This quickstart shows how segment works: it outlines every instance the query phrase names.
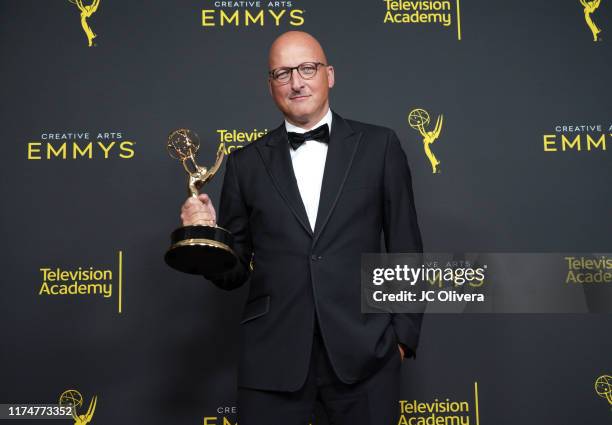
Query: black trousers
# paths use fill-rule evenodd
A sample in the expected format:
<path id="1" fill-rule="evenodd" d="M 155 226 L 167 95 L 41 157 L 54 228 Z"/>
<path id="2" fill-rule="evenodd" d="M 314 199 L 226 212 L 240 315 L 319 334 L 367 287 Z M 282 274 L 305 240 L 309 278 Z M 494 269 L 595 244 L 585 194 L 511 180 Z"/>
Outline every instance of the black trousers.
<path id="1" fill-rule="evenodd" d="M 357 383 L 348 385 L 338 379 L 332 368 L 321 337 L 317 329 L 314 336 L 312 355 L 307 378 L 302 388 L 294 392 L 268 391 L 239 387 L 237 405 L 239 425 L 295 425 L 320 424 L 314 416 L 315 401 L 319 401 L 323 406 L 328 416 L 330 425 L 397 425 L 399 417 L 399 394 L 401 358 L 399 351 L 383 367 L 370 377 Z"/>

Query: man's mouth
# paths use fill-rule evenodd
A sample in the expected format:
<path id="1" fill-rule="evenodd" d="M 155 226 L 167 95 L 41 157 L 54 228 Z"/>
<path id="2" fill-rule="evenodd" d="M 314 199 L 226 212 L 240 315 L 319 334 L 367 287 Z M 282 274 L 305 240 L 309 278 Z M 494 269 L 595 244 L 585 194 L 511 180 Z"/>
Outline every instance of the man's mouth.
<path id="1" fill-rule="evenodd" d="M 299 95 L 295 96 L 292 96 L 288 99 L 293 100 L 300 100 L 305 99 L 309 97 L 309 95 Z"/>

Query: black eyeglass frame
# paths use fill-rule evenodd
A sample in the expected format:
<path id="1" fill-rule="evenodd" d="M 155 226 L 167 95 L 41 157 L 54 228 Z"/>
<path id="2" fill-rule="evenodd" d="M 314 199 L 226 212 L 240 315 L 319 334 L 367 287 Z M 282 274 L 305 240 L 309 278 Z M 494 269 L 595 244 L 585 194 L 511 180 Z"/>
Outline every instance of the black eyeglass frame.
<path id="1" fill-rule="evenodd" d="M 319 66 L 330 66 L 324 63 L 318 62 L 304 62 L 294 67 L 282 67 L 276 68 L 268 72 L 268 75 L 270 79 L 279 84 L 287 84 L 291 79 L 293 75 L 293 70 L 297 70 L 301 78 L 308 80 L 313 79 L 317 74 Z M 311 76 L 305 76 L 300 72 L 299 68 L 308 64 L 315 65 L 315 73 Z M 280 81 L 274 77 L 274 73 L 279 70 L 284 70 L 289 71 L 289 79 L 286 81 Z"/>

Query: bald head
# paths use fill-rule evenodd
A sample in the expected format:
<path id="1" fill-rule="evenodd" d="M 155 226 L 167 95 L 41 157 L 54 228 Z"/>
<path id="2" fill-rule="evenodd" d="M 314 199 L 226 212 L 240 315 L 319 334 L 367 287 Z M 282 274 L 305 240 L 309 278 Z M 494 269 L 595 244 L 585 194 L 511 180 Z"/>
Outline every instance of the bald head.
<path id="1" fill-rule="evenodd" d="M 305 61 L 304 58 L 308 58 L 307 61 L 316 62 L 327 64 L 327 59 L 320 43 L 311 35 L 302 31 L 288 31 L 275 39 L 270 48 L 268 58 L 269 70 L 284 66 L 296 66 Z"/>
<path id="2" fill-rule="evenodd" d="M 309 129 L 326 115 L 329 109 L 328 96 L 329 89 L 333 87 L 335 78 L 333 67 L 328 64 L 323 49 L 317 40 L 309 34 L 301 31 L 289 31 L 279 36 L 273 43 L 270 49 L 268 59 L 270 71 L 284 68 L 285 75 L 289 75 L 289 80 L 280 81 L 270 76 L 268 82 L 270 92 L 275 103 L 287 121 L 302 128 Z M 301 65 L 308 65 L 311 73 L 307 74 L 297 68 Z"/>

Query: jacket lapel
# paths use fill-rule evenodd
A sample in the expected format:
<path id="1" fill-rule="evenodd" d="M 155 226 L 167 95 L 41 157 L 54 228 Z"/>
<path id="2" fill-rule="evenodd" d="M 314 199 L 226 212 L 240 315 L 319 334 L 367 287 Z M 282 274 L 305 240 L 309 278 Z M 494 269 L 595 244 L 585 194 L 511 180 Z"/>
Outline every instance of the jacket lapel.
<path id="1" fill-rule="evenodd" d="M 266 144 L 262 146 L 256 145 L 262 159 L 266 166 L 274 185 L 298 221 L 307 233 L 311 236 L 313 235 L 307 216 L 305 208 L 300 195 L 291 160 L 286 130 L 284 122 L 272 132 Z"/>
<path id="2" fill-rule="evenodd" d="M 355 133 L 346 121 L 333 111 L 332 127 L 324 171 L 320 198 L 314 232 L 313 246 L 315 245 L 329 220 L 340 195 L 347 177 L 361 138 L 361 133 Z"/>
<path id="3" fill-rule="evenodd" d="M 348 123 L 332 110 L 333 115 L 330 139 L 326 160 L 314 233 L 311 229 L 304 205 L 298 187 L 290 156 L 286 130 L 284 122 L 270 134 L 269 138 L 265 145 L 256 145 L 259 153 L 266 166 L 274 185 L 291 211 L 305 231 L 313 238 L 313 246 L 315 245 L 329 220 L 340 195 L 347 177 L 361 138 L 361 133 L 355 133 Z"/>

